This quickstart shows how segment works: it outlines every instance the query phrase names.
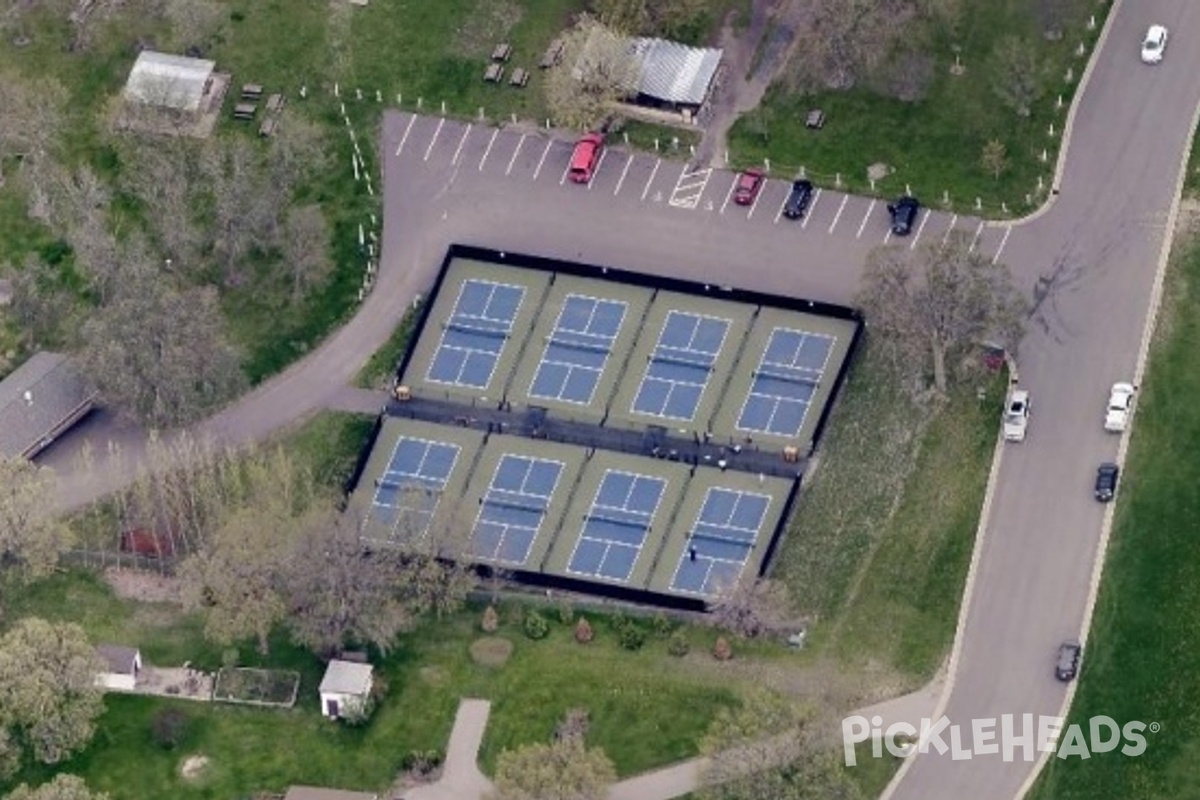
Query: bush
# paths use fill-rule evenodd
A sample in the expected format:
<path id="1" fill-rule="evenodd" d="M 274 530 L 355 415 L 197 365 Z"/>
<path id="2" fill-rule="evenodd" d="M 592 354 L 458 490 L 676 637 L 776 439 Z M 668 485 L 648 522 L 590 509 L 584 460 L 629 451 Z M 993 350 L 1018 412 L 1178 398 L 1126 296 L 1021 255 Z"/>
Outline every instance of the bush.
<path id="1" fill-rule="evenodd" d="M 628 622 L 619 630 L 619 641 L 622 647 L 628 650 L 635 651 L 640 649 L 644 644 L 646 637 L 645 631 L 638 625 L 632 622 Z"/>
<path id="2" fill-rule="evenodd" d="M 613 630 L 619 632 L 624 628 L 628 620 L 624 613 L 618 610 L 611 615 L 608 619 L 609 627 Z"/>
<path id="3" fill-rule="evenodd" d="M 678 657 L 686 656 L 690 651 L 690 644 L 687 638 L 682 631 L 675 631 L 670 636 L 668 644 L 668 653 L 673 656 Z"/>
<path id="4" fill-rule="evenodd" d="M 571 603 L 564 599 L 558 605 L 558 614 L 561 625 L 571 625 L 575 619 L 575 613 Z"/>
<path id="5" fill-rule="evenodd" d="M 403 756 L 400 762 L 400 771 L 416 778 L 426 778 L 436 771 L 441 765 L 443 761 L 443 754 L 437 750 L 412 750 Z"/>
<path id="6" fill-rule="evenodd" d="M 665 638 L 671 635 L 674 629 L 674 625 L 664 612 L 660 611 L 654 615 L 652 622 L 652 627 L 656 635 L 662 638 Z"/>
<path id="7" fill-rule="evenodd" d="M 171 750 L 179 746 L 186 736 L 187 724 L 187 716 L 182 710 L 175 708 L 164 708 L 157 712 L 152 719 L 152 732 L 154 740 L 158 745 L 167 750 Z"/>
<path id="8" fill-rule="evenodd" d="M 536 611 L 529 611 L 525 616 L 523 625 L 525 634 L 531 639 L 538 640 L 545 638 L 549 632 L 549 624 L 541 614 Z"/>
<path id="9" fill-rule="evenodd" d="M 221 659 L 222 666 L 228 669 L 232 669 L 238 666 L 240 661 L 240 654 L 237 648 L 228 648 L 223 651 Z"/>
<path id="10" fill-rule="evenodd" d="M 493 633 L 498 629 L 499 623 L 498 613 L 493 605 L 489 605 L 484 611 L 481 622 L 481 630 L 487 633 Z"/>
<path id="11" fill-rule="evenodd" d="M 574 637 L 577 642 L 581 644 L 589 643 L 594 638 L 594 632 L 589 622 L 584 617 L 580 617 L 575 627 Z"/>
<path id="12" fill-rule="evenodd" d="M 559 741 L 576 739 L 582 742 L 586 736 L 589 726 L 589 716 L 586 709 L 577 707 L 568 710 L 563 718 L 557 725 L 554 738 Z"/>
<path id="13" fill-rule="evenodd" d="M 722 636 L 717 639 L 714 645 L 712 653 L 715 658 L 720 661 L 725 661 L 731 659 L 733 655 L 732 650 L 726 638 Z"/>

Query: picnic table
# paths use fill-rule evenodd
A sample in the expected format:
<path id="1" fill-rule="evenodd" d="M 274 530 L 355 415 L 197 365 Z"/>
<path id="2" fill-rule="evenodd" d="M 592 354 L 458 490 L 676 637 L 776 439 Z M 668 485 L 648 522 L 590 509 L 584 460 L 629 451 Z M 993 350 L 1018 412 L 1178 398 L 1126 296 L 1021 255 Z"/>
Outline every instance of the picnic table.
<path id="1" fill-rule="evenodd" d="M 278 112 L 283 107 L 283 95 L 277 93 L 269 96 L 266 103 L 266 111 L 268 114 Z"/>
<path id="2" fill-rule="evenodd" d="M 263 88 L 261 85 L 253 84 L 246 84 L 242 86 L 241 97 L 244 100 L 256 100 L 260 99 L 263 93 Z"/>
<path id="3" fill-rule="evenodd" d="M 511 54 L 511 45 L 507 43 L 501 43 L 496 45 L 492 53 L 492 60 L 495 61 L 503 62 L 508 60 Z"/>
<path id="4" fill-rule="evenodd" d="M 488 82 L 498 82 L 502 79 L 504 72 L 504 67 L 499 63 L 492 63 L 487 68 L 484 75 L 484 80 Z"/>
<path id="5" fill-rule="evenodd" d="M 545 69 L 553 66 L 558 63 L 562 56 L 565 45 L 562 39 L 555 39 L 550 44 L 544 54 L 539 64 L 540 68 Z"/>
<path id="6" fill-rule="evenodd" d="M 819 129 L 824 126 L 825 116 L 821 109 L 813 109 L 808 112 L 805 123 L 806 127 L 812 129 Z"/>
<path id="7" fill-rule="evenodd" d="M 523 88 L 528 83 L 529 77 L 529 72 L 523 68 L 518 67 L 513 70 L 510 80 L 510 85 Z"/>
<path id="8" fill-rule="evenodd" d="M 257 104 L 250 102 L 241 102 L 236 104 L 233 113 L 234 118 L 242 120 L 250 120 L 255 116 L 257 109 Z"/>

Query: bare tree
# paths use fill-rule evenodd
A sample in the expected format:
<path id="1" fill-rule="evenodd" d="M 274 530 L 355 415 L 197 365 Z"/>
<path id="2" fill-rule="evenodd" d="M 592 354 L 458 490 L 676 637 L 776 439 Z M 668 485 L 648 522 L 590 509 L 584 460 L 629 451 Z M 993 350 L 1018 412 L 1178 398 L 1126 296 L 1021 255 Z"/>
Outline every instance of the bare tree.
<path id="1" fill-rule="evenodd" d="M 636 92 L 641 69 L 640 60 L 631 50 L 627 39 L 588 16 L 584 16 L 565 36 L 562 65 L 551 71 L 545 84 L 546 98 L 554 118 L 560 125 L 580 129 L 592 129 L 609 115 L 614 102 Z"/>
<path id="2" fill-rule="evenodd" d="M 198 170 L 196 143 L 180 137 L 147 136 L 131 133 L 119 138 L 116 143 L 123 163 L 129 165 L 119 173 L 122 188 L 136 197 L 148 211 L 146 221 L 158 250 L 178 271 L 189 268 L 194 270 L 202 265 L 200 255 L 205 246 L 205 235 L 198 223 L 196 192 L 191 187 L 201 185 L 202 178 Z"/>
<path id="3" fill-rule="evenodd" d="M 48 77 L 36 78 L 21 76 L 5 71 L 0 73 L 0 107 L 4 110 L 0 117 L 0 165 L 18 157 L 22 165 L 29 167 L 43 160 L 55 147 L 65 124 L 64 115 L 68 97 L 67 91 L 57 80 Z"/>
<path id="4" fill-rule="evenodd" d="M 89 791 L 83 780 L 76 776 L 65 774 L 58 774 L 50 781 L 34 788 L 22 783 L 8 795 L 8 800 L 109 800 L 109 794 Z"/>
<path id="5" fill-rule="evenodd" d="M 746 574 L 733 585 L 725 589 L 712 607 L 713 618 L 718 626 L 743 637 L 754 638 L 781 628 L 790 617 L 790 601 L 786 585 L 781 582 Z"/>
<path id="6" fill-rule="evenodd" d="M 75 298 L 71 290 L 63 283 L 61 271 L 49 264 L 37 254 L 32 253 L 27 255 L 20 269 L 16 270 L 13 280 L 13 297 L 12 312 L 29 344 L 36 347 L 56 347 L 64 344 L 65 330 L 71 327 L 72 315 L 77 311 Z"/>
<path id="7" fill-rule="evenodd" d="M 789 60 L 789 73 L 793 82 L 803 89 L 849 89 L 865 78 L 875 73 L 906 35 L 917 12 L 914 0 L 812 0 L 811 24 L 798 38 Z"/>
<path id="8" fill-rule="evenodd" d="M 863 308 L 871 330 L 879 334 L 884 344 L 903 356 L 903 362 L 924 370 L 931 364 L 936 388 L 943 393 L 948 389 L 948 364 L 981 341 L 990 338 L 1014 350 L 1021 337 L 1029 302 L 1015 287 L 1007 267 L 972 249 L 970 237 L 957 231 L 944 241 L 925 245 L 916 251 L 898 244 L 875 249 L 868 258 L 858 303 Z"/>
<path id="9" fill-rule="evenodd" d="M 1008 167 L 1007 149 L 1001 140 L 989 140 L 983 147 L 981 152 L 980 163 L 983 168 L 997 180 Z"/>
<path id="10" fill-rule="evenodd" d="M 201 55 L 207 52 L 221 30 L 227 17 L 227 11 L 214 0 L 165 0 L 162 11 L 171 24 L 176 50 L 195 55 Z"/>
<path id="11" fill-rule="evenodd" d="M 924 98 L 933 77 L 934 59 L 926 53 L 913 49 L 903 49 L 895 53 L 880 69 L 874 82 L 881 93 L 909 103 L 916 102 Z"/>
<path id="12" fill-rule="evenodd" d="M 334 263 L 329 253 L 331 233 L 320 206 L 313 204 L 290 209 L 287 216 L 283 245 L 283 266 L 291 281 L 293 301 L 297 301 L 308 292 L 326 283 L 334 268 Z"/>
<path id="13" fill-rule="evenodd" d="M 235 284 L 241 280 L 245 260 L 254 250 L 265 251 L 274 245 L 278 211 L 290 198 L 283 188 L 271 183 L 262 167 L 262 159 L 253 142 L 239 137 L 235 142 L 215 141 L 207 142 L 202 152 L 200 167 L 206 189 L 210 192 L 211 230 L 213 251 L 227 283 Z"/>
<path id="14" fill-rule="evenodd" d="M 35 579 L 49 574 L 55 567 L 61 554 L 70 546 L 71 541 L 68 529 L 53 516 L 47 498 L 53 498 L 57 491 L 56 477 L 51 469 L 38 466 L 23 458 L 0 456 L 0 575 L 12 571 L 27 579 Z"/>
<path id="15" fill-rule="evenodd" d="M 590 4 L 590 10 L 597 20 L 612 31 L 628 35 L 642 35 L 649 32 L 651 22 L 646 0 L 593 0 Z"/>
<path id="16" fill-rule="evenodd" d="M 1019 116 L 1027 117 L 1031 114 L 1032 106 L 1043 94 L 1043 69 L 1036 48 L 1029 40 L 1013 36 L 1005 36 L 996 45 L 991 57 L 992 88 L 999 99 Z"/>
<path id="17" fill-rule="evenodd" d="M 547 744 L 539 743 L 501 752 L 497 760 L 493 800 L 600 800 L 607 796 L 608 786 L 616 780 L 615 768 L 603 751 L 597 748 L 587 749 L 580 737 L 567 736 Z"/>

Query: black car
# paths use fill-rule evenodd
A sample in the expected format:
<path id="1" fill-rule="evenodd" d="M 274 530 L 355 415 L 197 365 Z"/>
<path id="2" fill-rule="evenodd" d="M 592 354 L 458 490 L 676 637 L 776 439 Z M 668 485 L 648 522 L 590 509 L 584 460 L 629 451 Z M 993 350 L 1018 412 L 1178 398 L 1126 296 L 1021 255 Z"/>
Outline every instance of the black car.
<path id="1" fill-rule="evenodd" d="M 906 236 L 911 232 L 919 213 L 920 203 L 915 197 L 904 196 L 886 207 L 891 215 L 891 227 L 892 233 L 898 236 Z"/>
<path id="2" fill-rule="evenodd" d="M 1055 672 L 1057 678 L 1062 681 L 1070 681 L 1077 676 L 1081 652 L 1081 644 L 1074 640 L 1068 640 L 1061 645 L 1059 649 Z"/>
<path id="3" fill-rule="evenodd" d="M 784 215 L 790 219 L 799 219 L 805 214 L 812 197 L 814 190 L 813 184 L 809 181 L 804 179 L 794 181 L 784 208 Z"/>
<path id="4" fill-rule="evenodd" d="M 1113 463 L 1102 463 L 1098 469 L 1095 484 L 1095 498 L 1101 502 L 1107 502 L 1112 500 L 1116 490 L 1119 472 L 1119 467 Z"/>

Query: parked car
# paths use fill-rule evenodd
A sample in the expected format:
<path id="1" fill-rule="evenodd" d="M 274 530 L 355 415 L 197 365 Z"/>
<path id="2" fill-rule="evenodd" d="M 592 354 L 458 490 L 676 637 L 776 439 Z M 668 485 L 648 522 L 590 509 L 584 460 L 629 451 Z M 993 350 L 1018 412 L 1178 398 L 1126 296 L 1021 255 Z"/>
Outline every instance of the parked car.
<path id="1" fill-rule="evenodd" d="M 904 196 L 886 207 L 891 215 L 891 227 L 892 233 L 898 236 L 905 236 L 910 233 L 916 221 L 920 207 L 919 201 L 915 197 Z"/>
<path id="2" fill-rule="evenodd" d="M 1104 427 L 1106 431 L 1115 432 L 1121 432 L 1126 429 L 1135 393 L 1135 388 L 1131 383 L 1119 382 L 1113 385 L 1111 389 L 1105 416 Z"/>
<path id="3" fill-rule="evenodd" d="M 784 208 L 784 216 L 790 219 L 800 219 L 806 212 L 814 192 L 813 184 L 809 180 L 801 179 L 793 182 L 792 187 Z"/>
<path id="4" fill-rule="evenodd" d="M 734 193 L 734 202 L 739 205 L 749 205 L 753 204 L 759 193 L 765 180 L 765 174 L 761 169 L 753 168 L 744 171 L 737 177 Z"/>
<path id="5" fill-rule="evenodd" d="M 1081 646 L 1079 642 L 1072 639 L 1062 643 L 1059 649 L 1055 672 L 1056 677 L 1061 681 L 1069 681 L 1077 677 L 1081 655 Z"/>
<path id="6" fill-rule="evenodd" d="M 1115 463 L 1105 462 L 1098 467 L 1095 483 L 1095 498 L 1101 502 L 1108 502 L 1112 500 L 1116 491 L 1119 474 L 1119 468 Z"/>
<path id="7" fill-rule="evenodd" d="M 569 176 L 572 182 L 580 184 L 586 184 L 591 180 L 593 172 L 604 150 L 604 134 L 596 132 L 586 134 L 579 139 L 573 152 L 569 168 Z"/>
<path id="8" fill-rule="evenodd" d="M 1025 439 L 1030 412 L 1030 405 L 1029 392 L 1025 390 L 1014 390 L 1010 395 L 1003 419 L 1003 433 L 1006 441 L 1021 442 Z"/>
<path id="9" fill-rule="evenodd" d="M 1159 64 L 1163 58 L 1168 37 L 1168 31 L 1166 27 L 1156 24 L 1150 26 L 1143 41 L 1141 51 L 1141 60 L 1147 64 Z"/>

